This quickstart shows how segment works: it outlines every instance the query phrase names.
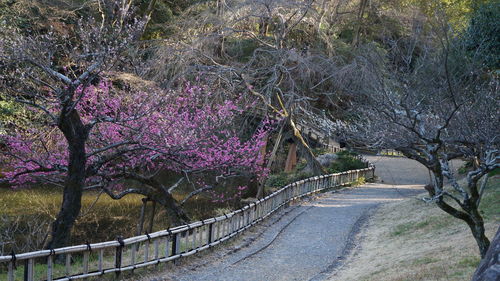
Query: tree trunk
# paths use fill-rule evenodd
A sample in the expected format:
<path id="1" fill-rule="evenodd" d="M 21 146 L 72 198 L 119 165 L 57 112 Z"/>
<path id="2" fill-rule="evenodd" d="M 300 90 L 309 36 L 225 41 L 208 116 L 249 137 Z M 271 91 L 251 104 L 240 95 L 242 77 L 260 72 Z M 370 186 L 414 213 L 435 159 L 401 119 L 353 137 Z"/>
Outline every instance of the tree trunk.
<path id="1" fill-rule="evenodd" d="M 301 154 L 306 160 L 307 164 L 307 168 L 306 169 L 310 171 L 315 175 L 320 175 L 325 173 L 325 170 L 317 160 L 314 155 L 312 151 L 309 147 L 307 147 L 301 142 L 297 136 L 293 135 L 292 134 L 292 138 L 297 145 L 299 150 Z"/>
<path id="2" fill-rule="evenodd" d="M 323 0 L 321 6 L 321 7 L 318 12 L 318 17 L 315 23 L 315 28 L 317 33 L 320 34 L 321 32 L 321 25 L 324 17 L 326 13 L 326 7 L 328 0 Z"/>
<path id="3" fill-rule="evenodd" d="M 355 47 L 357 46 L 360 40 L 360 35 L 361 29 L 363 22 L 363 15 L 364 17 L 366 7 L 368 3 L 368 0 L 361 0 L 359 6 L 358 14 L 357 17 L 357 21 L 354 32 L 351 44 Z"/>
<path id="4" fill-rule="evenodd" d="M 144 198 L 142 199 L 142 203 L 143 203 L 141 207 L 139 221 L 137 225 L 136 236 L 137 236 L 141 235 L 143 231 L 145 215 L 148 198 Z"/>
<path id="5" fill-rule="evenodd" d="M 224 35 L 222 26 L 219 26 L 216 31 L 216 35 L 218 36 L 217 42 L 215 47 L 215 51 L 216 55 L 220 58 L 224 57 L 224 49 L 225 37 Z M 218 18 L 219 18 L 222 22 L 224 17 L 225 11 L 225 0 L 218 0 L 217 3 L 217 10 L 216 14 Z"/>
<path id="6" fill-rule="evenodd" d="M 260 19 L 258 27 L 260 37 L 261 36 L 267 36 L 269 24 L 269 18 L 265 17 L 264 17 Z"/>
<path id="7" fill-rule="evenodd" d="M 283 137 L 283 133 L 287 123 L 283 123 L 280 128 L 280 130 L 276 138 L 275 143 L 267 164 L 267 169 L 270 170 L 276 158 L 277 152 L 282 141 Z M 264 178 L 260 180 L 256 197 L 258 199 L 260 199 L 264 197 L 264 190 L 266 179 Z"/>
<path id="8" fill-rule="evenodd" d="M 436 205 L 442 210 L 450 215 L 467 223 L 475 239 L 479 249 L 481 257 L 484 258 L 490 245 L 490 240 L 485 236 L 484 221 L 478 209 L 479 196 L 477 192 L 477 182 L 473 183 L 474 184 L 469 183 L 469 187 L 471 192 L 472 197 L 460 203 L 461 210 L 454 207 L 446 202 L 443 195 L 435 199 Z M 438 161 L 438 156 L 435 152 L 433 156 L 434 161 L 419 161 L 422 164 L 428 168 L 432 173 L 434 182 L 433 188 L 429 187 L 425 187 L 431 197 L 434 197 L 442 192 L 444 185 L 443 171 L 441 166 Z M 418 156 L 414 157 L 409 153 L 402 152 L 408 157 L 418 161 Z"/>
<path id="9" fill-rule="evenodd" d="M 481 258 L 484 258 L 490 245 L 490 240 L 486 237 L 485 233 L 484 224 L 476 224 L 472 226 L 470 224 L 469 227 L 470 227 L 477 244 L 480 252 Z"/>
<path id="10" fill-rule="evenodd" d="M 475 239 L 479 249 L 482 258 L 486 255 L 490 242 L 486 236 L 484 226 L 484 222 L 478 211 L 476 207 L 470 206 L 467 207 L 466 212 L 460 211 L 448 204 L 442 198 L 435 202 L 439 208 L 456 218 L 460 219 L 466 222 L 470 229 Z"/>
<path id="11" fill-rule="evenodd" d="M 476 206 L 471 206 L 470 210 L 471 218 L 473 223 L 472 224 L 468 224 L 475 239 L 478 246 L 480 252 L 481 258 L 485 257 L 487 252 L 490 245 L 490 240 L 486 237 L 485 232 L 484 223 L 483 219 L 478 210 Z"/>
<path id="12" fill-rule="evenodd" d="M 490 245 L 490 240 L 485 236 L 484 221 L 479 211 L 479 207 L 480 201 L 481 196 L 478 191 L 478 182 L 481 178 L 472 178 L 468 180 L 468 184 L 470 196 L 470 198 L 464 202 L 465 207 L 464 208 L 470 215 L 473 222 L 473 227 L 469 226 L 478 245 L 482 258 L 484 258 L 487 252 Z M 487 181 L 488 175 L 483 176 Z"/>
<path id="13" fill-rule="evenodd" d="M 295 143 L 291 143 L 289 149 L 285 165 L 285 172 L 290 172 L 296 167 L 297 161 L 297 144 Z"/>
<path id="14" fill-rule="evenodd" d="M 182 224 L 189 223 L 189 218 L 185 213 L 175 202 L 176 201 L 172 201 L 172 203 L 166 203 L 163 205 L 166 211 L 168 216 L 171 223 L 171 227 L 182 225 Z"/>
<path id="15" fill-rule="evenodd" d="M 438 205 L 441 209 L 455 217 L 460 219 L 466 222 L 470 229 L 477 244 L 482 258 L 486 255 L 490 243 L 489 239 L 485 236 L 484 222 L 479 212 L 478 207 L 474 201 L 469 200 L 464 202 L 461 207 L 466 212 L 460 212 L 443 201 Z M 441 185 L 442 190 L 443 186 L 442 170 L 436 170 L 441 173 L 440 176 L 436 176 L 436 173 L 434 173 L 434 177 L 437 183 Z"/>
<path id="16" fill-rule="evenodd" d="M 496 280 L 500 280 L 500 268 L 498 265 L 500 262 L 500 227 L 499 227 L 491 245 L 491 246 L 482 260 L 472 278 L 472 281 L 479 281 Z"/>
<path id="17" fill-rule="evenodd" d="M 134 175 L 129 175 L 129 178 L 135 180 L 144 185 L 146 185 L 149 187 L 139 193 L 147 197 L 151 200 L 159 204 L 165 208 L 167 215 L 170 221 L 171 227 L 183 224 L 189 222 L 190 220 L 186 213 L 182 209 L 178 203 L 173 197 L 166 187 L 162 185 L 159 181 L 154 178 L 150 177 L 145 177 Z M 154 214 L 153 210 L 152 217 Z"/>
<path id="18" fill-rule="evenodd" d="M 51 239 L 48 245 L 49 249 L 57 248 L 67 246 L 70 241 L 71 233 L 72 228 L 80 212 L 82 195 L 85 179 L 86 159 L 85 144 L 87 137 L 87 133 L 77 112 L 73 111 L 63 118 L 59 126 L 65 137 L 68 144 L 69 154 L 67 178 L 65 184 L 63 194 L 63 200 L 61 208 L 56 219 L 52 225 Z"/>
<path id="19" fill-rule="evenodd" d="M 153 201 L 154 200 L 164 207 L 171 224 L 170 227 L 181 225 L 189 222 L 190 220 L 186 213 L 182 209 L 178 204 L 171 194 L 166 191 L 161 187 L 161 193 L 154 197 Z"/>
<path id="20" fill-rule="evenodd" d="M 151 233 L 153 232 L 154 220 L 154 218 L 156 210 L 156 201 L 153 201 L 152 203 L 151 214 L 149 222 L 149 225 L 148 232 Z"/>

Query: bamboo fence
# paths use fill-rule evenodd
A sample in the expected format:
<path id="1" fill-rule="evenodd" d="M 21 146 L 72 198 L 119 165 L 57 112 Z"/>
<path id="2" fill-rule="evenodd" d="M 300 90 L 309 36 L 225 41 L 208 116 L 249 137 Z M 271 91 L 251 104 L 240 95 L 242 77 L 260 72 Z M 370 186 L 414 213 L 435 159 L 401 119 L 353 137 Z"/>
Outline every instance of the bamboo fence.
<path id="1" fill-rule="evenodd" d="M 367 162 L 367 168 L 332 174 L 313 177 L 290 184 L 261 199 L 233 212 L 220 216 L 144 235 L 98 243 L 73 246 L 61 248 L 0 256 L 0 279 L 9 281 L 20 280 L 30 281 L 39 280 L 73 280 L 99 276 L 111 273 L 118 275 L 122 272 L 167 262 L 192 255 L 215 246 L 241 233 L 292 202 L 301 198 L 323 190 L 348 185 L 361 178 L 370 178 L 374 176 L 375 167 Z"/>

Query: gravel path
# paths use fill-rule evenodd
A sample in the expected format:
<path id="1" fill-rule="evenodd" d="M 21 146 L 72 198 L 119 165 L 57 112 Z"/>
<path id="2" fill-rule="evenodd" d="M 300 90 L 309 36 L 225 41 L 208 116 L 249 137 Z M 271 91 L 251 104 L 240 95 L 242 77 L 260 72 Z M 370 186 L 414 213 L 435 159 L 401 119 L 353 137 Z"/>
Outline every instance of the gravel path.
<path id="1" fill-rule="evenodd" d="M 422 192 L 422 185 L 428 183 L 428 173 L 419 163 L 403 158 L 371 156 L 367 159 L 376 165 L 376 173 L 381 179 L 381 183 L 370 183 L 361 187 L 334 192 L 323 193 L 313 200 L 303 202 L 296 206 L 288 208 L 282 216 L 276 215 L 264 223 L 261 233 L 245 234 L 240 240 L 248 243 L 231 245 L 232 249 L 221 253 L 212 253 L 186 266 L 180 266 L 164 275 L 147 280 L 207 281 L 268 280 L 323 280 L 343 261 L 353 244 L 353 238 L 373 209 L 382 203 L 401 199 Z"/>

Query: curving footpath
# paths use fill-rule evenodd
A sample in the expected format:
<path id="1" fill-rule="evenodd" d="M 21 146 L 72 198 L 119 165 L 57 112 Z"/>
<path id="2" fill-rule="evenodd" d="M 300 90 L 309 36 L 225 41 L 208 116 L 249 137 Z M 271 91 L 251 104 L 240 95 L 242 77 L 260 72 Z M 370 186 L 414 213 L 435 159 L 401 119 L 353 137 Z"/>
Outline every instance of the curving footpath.
<path id="1" fill-rule="evenodd" d="M 369 183 L 361 187 L 323 193 L 312 200 L 306 201 L 285 210 L 282 216 L 276 215 L 253 233 L 243 235 L 240 240 L 242 245 L 234 244 L 224 254 L 212 253 L 198 260 L 189 262 L 184 266 L 172 268 L 163 274 L 156 274 L 156 278 L 147 277 L 143 280 L 210 281 L 231 281 L 315 280 L 322 280 L 327 278 L 342 262 L 355 242 L 353 238 L 374 208 L 385 202 L 399 200 L 422 192 L 424 184 L 428 183 L 428 174 L 426 169 L 415 161 L 404 158 L 373 156 L 366 156 L 368 160 L 376 166 L 376 173 L 381 179 L 381 183 Z"/>

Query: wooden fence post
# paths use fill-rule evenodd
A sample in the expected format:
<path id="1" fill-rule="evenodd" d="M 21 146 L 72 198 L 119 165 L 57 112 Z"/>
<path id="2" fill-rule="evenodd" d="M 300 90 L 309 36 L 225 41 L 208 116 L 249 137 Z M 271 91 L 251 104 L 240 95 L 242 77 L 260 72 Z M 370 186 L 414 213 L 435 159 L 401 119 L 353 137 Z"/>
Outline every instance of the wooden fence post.
<path id="1" fill-rule="evenodd" d="M 117 269 L 119 270 L 115 272 L 115 274 L 117 277 L 119 276 L 121 272 L 120 270 L 122 263 L 122 252 L 124 245 L 123 239 L 120 235 L 118 238 L 117 236 L 117 242 L 118 240 L 119 244 L 116 248 L 115 259 L 115 269 Z"/>
<path id="2" fill-rule="evenodd" d="M 211 244 L 213 241 L 213 234 L 214 230 L 213 227 L 214 223 L 210 223 L 209 225 L 208 238 L 208 244 Z"/>
<path id="3" fill-rule="evenodd" d="M 169 236 L 165 239 L 165 256 L 166 258 L 170 256 L 171 244 L 170 246 L 172 238 L 172 237 L 170 233 L 169 232 Z"/>
<path id="4" fill-rule="evenodd" d="M 14 281 L 15 272 L 14 272 L 16 265 L 15 256 L 13 252 L 12 255 L 12 260 L 9 262 L 8 267 L 8 281 Z"/>
<path id="5" fill-rule="evenodd" d="M 71 274 L 71 254 L 67 253 L 69 254 L 66 254 L 65 259 L 65 272 L 66 276 L 70 276 Z"/>
<path id="6" fill-rule="evenodd" d="M 142 198 L 142 204 L 140 214 L 139 221 L 137 225 L 136 236 L 138 236 L 142 234 L 144 224 L 145 212 L 148 199 L 149 198 Z"/>
<path id="7" fill-rule="evenodd" d="M 34 260 L 32 259 L 27 259 L 26 261 L 25 259 L 24 274 L 24 281 L 33 281 L 34 279 Z"/>
<path id="8" fill-rule="evenodd" d="M 172 256 L 179 254 L 180 250 L 181 243 L 180 239 L 181 241 L 180 233 L 175 233 L 172 239 Z M 175 262 L 174 260 L 174 264 L 178 264 Z"/>
<path id="9" fill-rule="evenodd" d="M 152 201 L 152 208 L 150 217 L 149 226 L 148 232 L 151 233 L 153 232 L 154 216 L 155 216 L 156 206 L 156 201 Z"/>

